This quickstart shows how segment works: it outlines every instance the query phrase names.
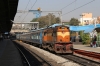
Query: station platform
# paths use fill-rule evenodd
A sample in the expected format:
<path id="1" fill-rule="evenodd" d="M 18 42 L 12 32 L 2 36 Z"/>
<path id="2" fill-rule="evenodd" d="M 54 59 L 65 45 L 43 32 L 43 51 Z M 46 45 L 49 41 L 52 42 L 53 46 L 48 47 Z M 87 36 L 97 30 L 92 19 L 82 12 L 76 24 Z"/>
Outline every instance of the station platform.
<path id="1" fill-rule="evenodd" d="M 96 48 L 91 47 L 88 45 L 77 44 L 73 44 L 74 49 L 77 49 L 89 51 L 93 52 L 100 53 L 100 47 L 94 47 Z"/>
<path id="2" fill-rule="evenodd" d="M 21 57 L 17 49 L 13 43 L 10 39 L 5 39 L 2 41 L 0 41 L 0 66 L 23 66 L 22 62 Z"/>

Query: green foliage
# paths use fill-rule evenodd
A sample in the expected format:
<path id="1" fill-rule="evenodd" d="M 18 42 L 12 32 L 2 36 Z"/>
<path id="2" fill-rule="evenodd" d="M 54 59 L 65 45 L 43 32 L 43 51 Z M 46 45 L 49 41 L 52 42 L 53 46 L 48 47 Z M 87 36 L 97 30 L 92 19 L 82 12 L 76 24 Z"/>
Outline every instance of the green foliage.
<path id="1" fill-rule="evenodd" d="M 79 35 L 82 36 L 84 32 L 83 31 L 79 31 Z"/>
<path id="2" fill-rule="evenodd" d="M 56 15 L 54 15 L 50 13 L 49 14 L 45 16 L 41 16 L 40 18 L 35 18 L 30 22 L 39 22 L 39 26 L 40 28 L 50 25 L 57 23 L 60 23 L 60 18 L 55 16 Z"/>
<path id="3" fill-rule="evenodd" d="M 56 23 L 60 23 L 61 21 L 59 17 L 57 17 L 55 18 L 56 22 Z"/>
<path id="4" fill-rule="evenodd" d="M 90 38 L 88 33 L 84 33 L 86 34 L 82 33 L 81 36 L 83 45 L 84 44 L 90 44 L 91 39 Z"/>
<path id="5" fill-rule="evenodd" d="M 39 18 L 35 18 L 30 22 L 36 22 L 38 19 Z"/>
<path id="6" fill-rule="evenodd" d="M 75 18 L 71 18 L 71 21 L 70 19 L 69 25 L 74 26 L 78 26 L 80 22 L 81 21 L 77 21 L 79 20 Z"/>

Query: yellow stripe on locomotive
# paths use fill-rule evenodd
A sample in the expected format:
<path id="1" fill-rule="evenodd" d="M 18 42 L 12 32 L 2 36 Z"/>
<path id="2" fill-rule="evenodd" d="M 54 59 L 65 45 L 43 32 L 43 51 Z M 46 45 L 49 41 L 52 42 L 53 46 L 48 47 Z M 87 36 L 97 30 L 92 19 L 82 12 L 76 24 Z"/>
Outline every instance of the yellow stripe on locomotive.
<path id="1" fill-rule="evenodd" d="M 57 42 L 70 42 L 70 31 L 68 27 L 58 27 L 57 32 Z"/>

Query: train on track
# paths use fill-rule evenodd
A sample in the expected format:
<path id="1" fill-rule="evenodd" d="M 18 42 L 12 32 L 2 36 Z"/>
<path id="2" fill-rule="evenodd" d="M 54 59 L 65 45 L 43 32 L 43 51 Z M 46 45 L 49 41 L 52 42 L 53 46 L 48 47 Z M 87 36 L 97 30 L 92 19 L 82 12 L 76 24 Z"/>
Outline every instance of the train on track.
<path id="1" fill-rule="evenodd" d="M 22 34 L 18 36 L 16 36 L 17 39 L 22 41 L 25 42 L 26 42 L 33 45 L 41 47 L 45 49 L 47 49 L 51 51 L 53 51 L 57 53 L 73 53 L 73 44 L 70 40 L 70 31 L 69 27 L 62 25 L 58 25 L 60 26 L 49 27 L 41 29 L 35 30 L 31 32 L 26 34 Z"/>

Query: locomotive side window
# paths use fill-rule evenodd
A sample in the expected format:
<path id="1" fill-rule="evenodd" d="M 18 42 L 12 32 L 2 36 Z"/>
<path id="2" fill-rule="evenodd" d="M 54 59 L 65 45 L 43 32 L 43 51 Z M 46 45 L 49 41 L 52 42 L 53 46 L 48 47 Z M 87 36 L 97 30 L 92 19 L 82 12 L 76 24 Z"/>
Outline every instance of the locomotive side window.
<path id="1" fill-rule="evenodd" d="M 52 35 L 53 37 L 53 32 Z"/>
<path id="2" fill-rule="evenodd" d="M 47 32 L 44 32 L 44 36 L 46 36 Z"/>

